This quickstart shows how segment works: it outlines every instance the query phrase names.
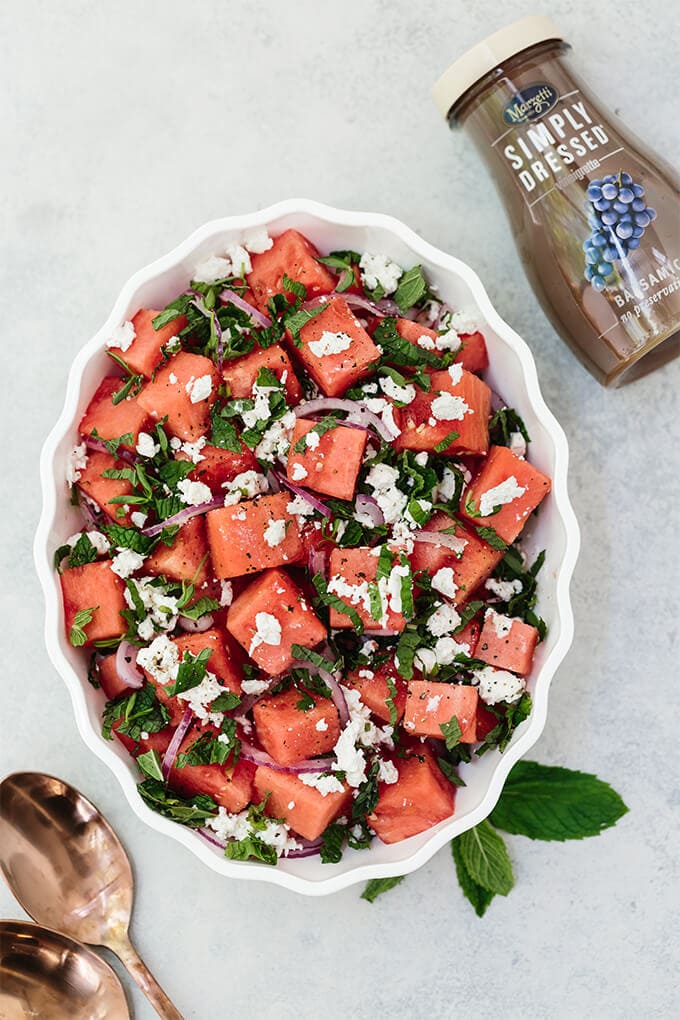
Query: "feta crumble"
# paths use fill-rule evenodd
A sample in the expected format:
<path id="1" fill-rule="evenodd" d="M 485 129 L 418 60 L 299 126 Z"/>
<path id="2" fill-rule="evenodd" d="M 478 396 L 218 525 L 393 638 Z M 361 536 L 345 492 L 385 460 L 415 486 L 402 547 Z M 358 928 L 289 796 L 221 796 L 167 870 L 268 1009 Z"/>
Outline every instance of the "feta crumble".
<path id="1" fill-rule="evenodd" d="M 201 482 L 193 481 L 188 478 L 180 480 L 177 484 L 177 488 L 182 502 L 187 505 L 192 506 L 198 506 L 204 503 L 209 502 L 212 498 L 212 493 L 209 487 Z"/>
<path id="2" fill-rule="evenodd" d="M 388 785 L 391 785 L 397 782 L 399 778 L 399 774 L 397 769 L 393 762 L 381 759 L 379 762 L 378 779 Z"/>
<path id="3" fill-rule="evenodd" d="M 490 623 L 494 630 L 497 637 L 504 638 L 510 633 L 513 625 L 513 619 L 505 615 L 498 613 L 494 610 L 490 608 L 486 610 L 484 619 Z"/>
<path id="4" fill-rule="evenodd" d="M 286 534 L 286 521 L 283 519 L 271 519 L 268 523 L 264 531 L 264 540 L 271 549 L 279 545 L 285 540 Z"/>
<path id="5" fill-rule="evenodd" d="M 319 773 L 309 773 L 301 772 L 298 777 L 304 785 L 317 789 L 322 796 L 324 797 L 331 793 L 339 792 L 340 793 L 344 791 L 344 785 L 336 776 Z"/>
<path id="6" fill-rule="evenodd" d="M 514 675 L 508 671 L 495 669 L 494 667 L 488 666 L 473 673 L 473 682 L 478 685 L 479 695 L 484 704 L 493 705 L 503 701 L 511 704 L 517 702 L 521 697 L 526 687 L 524 678 Z"/>
<path id="7" fill-rule="evenodd" d="M 320 358 L 325 356 L 338 354 L 347 350 L 352 345 L 352 338 L 347 334 L 343 332 L 334 333 L 327 331 L 323 331 L 320 338 L 308 344 L 308 350 L 315 356 Z"/>
<path id="8" fill-rule="evenodd" d="M 74 447 L 70 453 L 67 461 L 66 472 L 66 479 L 69 484 L 75 484 L 81 477 L 81 471 L 86 468 L 88 459 L 87 448 L 86 443 L 83 443 Z"/>
<path id="9" fill-rule="evenodd" d="M 450 634 L 460 625 L 461 619 L 456 609 L 452 605 L 441 603 L 428 618 L 426 626 L 430 634 L 434 637 L 439 637 Z"/>
<path id="10" fill-rule="evenodd" d="M 308 476 L 308 472 L 302 464 L 298 462 L 294 462 L 292 466 L 291 472 L 292 480 L 295 482 L 301 481 Z"/>
<path id="11" fill-rule="evenodd" d="M 449 567 L 442 567 L 433 575 L 431 584 L 433 589 L 452 599 L 455 597 L 458 587 L 455 581 L 453 568 Z"/>
<path id="12" fill-rule="evenodd" d="M 251 679 L 244 679 L 241 683 L 241 689 L 244 694 L 257 696 L 264 693 L 270 687 L 270 680 L 253 678 Z"/>
<path id="13" fill-rule="evenodd" d="M 221 592 L 219 601 L 221 607 L 228 607 L 232 604 L 233 598 L 233 585 L 231 581 L 227 580 L 221 580 Z"/>
<path id="14" fill-rule="evenodd" d="M 462 397 L 453 395 L 448 393 L 441 393 L 432 400 L 431 407 L 432 416 L 438 421 L 461 421 L 467 413 L 472 413 L 470 408 L 466 403 Z"/>
<path id="15" fill-rule="evenodd" d="M 140 456 L 147 458 L 152 458 L 160 451 L 160 445 L 154 441 L 153 436 L 144 431 L 140 431 L 135 449 Z"/>
<path id="16" fill-rule="evenodd" d="M 244 234 L 244 239 L 243 244 L 247 251 L 253 254 L 261 254 L 271 249 L 273 245 L 273 240 L 269 235 L 265 227 L 254 228 Z"/>
<path id="17" fill-rule="evenodd" d="M 110 569 L 120 578 L 125 579 L 140 569 L 144 562 L 145 556 L 128 548 L 119 549 L 112 560 Z"/>
<path id="18" fill-rule="evenodd" d="M 119 349 L 124 353 L 127 351 L 136 337 L 136 332 L 133 323 L 129 320 L 124 322 L 119 326 L 114 328 L 106 343 L 106 347 Z"/>
<path id="19" fill-rule="evenodd" d="M 415 399 L 416 391 L 414 384 L 408 384 L 404 386 L 400 386 L 389 376 L 380 376 L 379 383 L 380 388 L 385 395 L 391 399 L 405 405 L 409 404 Z"/>
<path id="20" fill-rule="evenodd" d="M 366 477 L 366 484 L 374 490 L 374 497 L 383 514 L 386 524 L 394 524 L 402 517 L 409 498 L 397 488 L 396 484 L 400 474 L 397 469 L 383 463 L 378 463 L 371 468 Z"/>
<path id="21" fill-rule="evenodd" d="M 235 505 L 243 499 L 250 499 L 268 491 L 269 487 L 265 476 L 253 470 L 239 473 L 234 479 L 223 484 L 223 488 L 227 489 L 224 499 L 224 506 Z"/>
<path id="22" fill-rule="evenodd" d="M 400 279 L 403 274 L 402 268 L 383 254 L 374 254 L 366 252 L 361 257 L 359 265 L 363 284 L 367 290 L 374 291 L 379 285 L 383 290 L 385 295 L 393 294 L 397 287 Z"/>
<path id="23" fill-rule="evenodd" d="M 191 403 L 195 404 L 208 399 L 212 391 L 212 378 L 208 373 L 197 378 L 191 377 L 184 388 L 189 395 Z"/>
<path id="24" fill-rule="evenodd" d="M 519 485 L 514 475 L 511 476 L 496 486 L 488 490 L 481 495 L 479 506 L 479 512 L 482 517 L 486 517 L 492 515 L 496 507 L 502 506 L 510 503 L 521 496 L 526 492 L 526 488 Z"/>
<path id="25" fill-rule="evenodd" d="M 256 614 L 255 620 L 256 630 L 250 645 L 249 652 L 251 656 L 256 648 L 263 644 L 274 646 L 279 646 L 281 642 L 282 629 L 279 620 L 272 614 L 265 612 L 260 612 Z"/>
<path id="26" fill-rule="evenodd" d="M 106 536 L 95 530 L 84 532 L 94 548 L 98 555 L 104 555 L 108 554 L 110 547 L 110 543 Z M 79 532 L 66 539 L 66 544 L 73 548 L 83 533 Z"/>
<path id="27" fill-rule="evenodd" d="M 485 583 L 486 588 L 503 601 L 508 602 L 511 598 L 522 590 L 522 583 L 518 579 L 507 581 L 493 578 L 489 578 Z"/>
<path id="28" fill-rule="evenodd" d="M 319 732 L 326 732 L 328 729 L 328 721 L 324 718 L 320 718 L 317 722 L 315 726 L 315 730 Z"/>

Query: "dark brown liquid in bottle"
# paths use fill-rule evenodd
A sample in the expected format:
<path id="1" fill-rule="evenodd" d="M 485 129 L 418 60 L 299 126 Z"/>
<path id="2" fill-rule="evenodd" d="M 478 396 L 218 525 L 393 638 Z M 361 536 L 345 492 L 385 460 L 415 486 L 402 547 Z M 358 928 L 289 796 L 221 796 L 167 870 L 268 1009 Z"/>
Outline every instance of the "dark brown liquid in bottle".
<path id="1" fill-rule="evenodd" d="M 497 188 L 505 203 L 523 263 L 536 294 L 554 326 L 588 368 L 605 386 L 628 382 L 680 354 L 680 181 L 668 165 L 648 151 L 598 104 L 584 83 L 572 73 L 564 56 L 567 46 L 558 40 L 532 46 L 491 71 L 456 103 L 450 117 L 467 128 L 493 173 Z M 586 278 L 589 238 L 603 229 L 595 225 L 596 210 L 586 193 L 589 185 L 613 174 L 618 187 L 629 180 L 643 190 L 644 202 L 657 213 L 632 248 L 616 237 L 609 226 L 605 231 L 618 257 L 601 261 L 612 272 L 591 282 L 598 265 L 591 267 L 591 279 Z M 523 120 L 522 98 L 538 94 L 539 108 L 527 106 L 533 115 Z"/>

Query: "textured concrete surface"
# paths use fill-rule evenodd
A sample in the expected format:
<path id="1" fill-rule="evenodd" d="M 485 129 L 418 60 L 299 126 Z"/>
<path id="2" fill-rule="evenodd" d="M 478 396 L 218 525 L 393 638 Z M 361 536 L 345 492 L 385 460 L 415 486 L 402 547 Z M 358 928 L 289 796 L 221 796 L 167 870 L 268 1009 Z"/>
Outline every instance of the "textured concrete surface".
<path id="1" fill-rule="evenodd" d="M 553 15 L 573 43 L 575 60 L 596 89 L 676 165 L 680 156 L 680 128 L 670 112 L 680 84 L 668 3 L 622 0 L 612 8 L 562 0 L 511 9 L 501 1 L 278 3 L 85 1 L 0 3 L 3 157 L 0 167 L 1 320 L 3 325 L 2 684 L 0 691 L 0 773 L 30 767 L 55 772 L 86 790 L 113 821 L 134 858 L 139 887 L 134 927 L 137 943 L 186 1016 L 206 1020 L 233 1014 L 275 1020 L 382 1016 L 444 1019 L 465 1011 L 481 1018 L 629 1018 L 677 1016 L 678 912 L 677 597 L 680 362 L 622 392 L 606 393 L 573 362 L 531 297 L 499 205 L 476 154 L 462 136 L 450 137 L 429 99 L 429 85 L 453 55 L 515 17 L 537 9 Z M 564 846 L 512 840 L 518 887 L 479 922 L 459 894 L 447 850 L 372 907 L 354 890 L 315 902 L 273 888 L 222 881 L 133 817 L 108 769 L 91 756 L 77 734 L 65 688 L 42 651 L 42 604 L 31 566 L 30 544 L 39 506 L 37 459 L 41 442 L 61 406 L 69 360 L 104 318 L 125 278 L 210 217 L 261 206 L 291 194 L 395 213 L 434 243 L 463 257 L 479 271 L 498 309 L 533 346 L 546 398 L 565 427 L 572 446 L 571 492 L 583 531 L 583 549 L 573 588 L 578 638 L 553 687 L 550 720 L 534 757 L 596 772 L 617 786 L 632 810 L 618 827 L 600 838 Z M 5 889 L 0 887 L 0 915 L 22 916 Z M 135 1016 L 153 1016 L 135 991 Z"/>

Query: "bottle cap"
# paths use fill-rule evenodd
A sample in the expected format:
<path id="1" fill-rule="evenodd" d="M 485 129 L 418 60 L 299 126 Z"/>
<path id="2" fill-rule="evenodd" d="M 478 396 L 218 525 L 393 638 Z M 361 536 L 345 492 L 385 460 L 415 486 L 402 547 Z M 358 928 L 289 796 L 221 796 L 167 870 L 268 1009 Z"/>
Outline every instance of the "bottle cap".
<path id="1" fill-rule="evenodd" d="M 550 19 L 542 16 L 528 16 L 496 32 L 466 52 L 445 71 L 433 87 L 433 98 L 442 115 L 447 119 L 453 106 L 464 93 L 495 67 L 519 52 L 540 42 L 563 39 L 561 33 Z"/>

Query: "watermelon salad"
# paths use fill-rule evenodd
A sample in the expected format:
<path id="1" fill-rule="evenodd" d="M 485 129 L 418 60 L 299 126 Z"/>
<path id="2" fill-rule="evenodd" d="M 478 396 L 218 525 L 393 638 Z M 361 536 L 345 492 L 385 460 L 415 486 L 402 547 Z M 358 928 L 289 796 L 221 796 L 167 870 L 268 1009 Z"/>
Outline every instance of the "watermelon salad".
<path id="1" fill-rule="evenodd" d="M 103 736 L 121 743 L 140 768 L 139 793 L 149 807 L 199 832 L 235 860 L 319 855 L 323 863 L 339 861 L 344 851 L 407 839 L 453 816 L 459 764 L 505 745 L 532 708 L 525 682 L 546 626 L 534 611 L 541 556 L 529 563 L 519 543 L 524 526 L 550 489 L 550 480 L 527 459 L 529 436 L 521 419 L 484 381 L 488 358 L 485 340 L 468 309 L 454 309 L 441 300 L 420 266 L 403 269 L 381 253 L 336 251 L 324 256 L 295 229 L 276 236 L 257 230 L 197 265 L 187 288 L 163 309 L 141 308 L 108 336 L 109 369 L 86 407 L 66 472 L 72 501 L 82 512 L 82 529 L 56 551 L 67 639 L 87 655 L 89 681 L 102 692 Z"/>

